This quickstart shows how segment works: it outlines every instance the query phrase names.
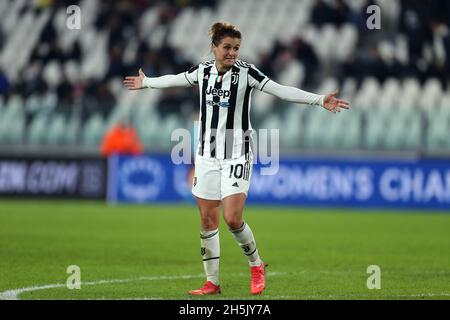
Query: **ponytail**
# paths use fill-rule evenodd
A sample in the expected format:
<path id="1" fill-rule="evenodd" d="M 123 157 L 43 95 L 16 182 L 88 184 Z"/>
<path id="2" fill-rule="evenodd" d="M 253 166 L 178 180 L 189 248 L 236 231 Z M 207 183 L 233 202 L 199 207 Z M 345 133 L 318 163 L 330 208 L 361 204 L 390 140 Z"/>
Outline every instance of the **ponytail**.
<path id="1" fill-rule="evenodd" d="M 211 39 L 211 43 L 217 46 L 219 45 L 223 38 L 228 37 L 241 39 L 241 32 L 233 25 L 227 22 L 216 22 L 211 26 L 209 31 L 209 35 Z"/>

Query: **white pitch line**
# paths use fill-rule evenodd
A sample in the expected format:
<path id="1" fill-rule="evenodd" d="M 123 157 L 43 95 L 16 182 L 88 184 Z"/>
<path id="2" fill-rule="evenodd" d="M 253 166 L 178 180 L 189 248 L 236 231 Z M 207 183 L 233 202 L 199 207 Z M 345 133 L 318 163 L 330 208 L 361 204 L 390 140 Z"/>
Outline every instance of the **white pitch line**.
<path id="1" fill-rule="evenodd" d="M 356 298 L 405 298 L 428 297 L 437 297 L 441 296 L 450 297 L 450 292 L 444 292 L 442 293 L 427 293 L 405 294 L 399 294 L 378 296 L 374 295 L 362 294 L 330 295 L 290 296 L 267 296 L 267 299 L 283 299 L 292 300 L 315 299 L 348 299 L 349 297 Z M 81 285 L 97 285 L 117 283 L 123 283 L 141 281 L 179 280 L 197 278 L 203 278 L 205 274 L 199 274 L 197 275 L 163 276 L 145 276 L 137 278 L 104 280 L 81 282 Z M 0 300 L 20 300 L 19 295 L 25 292 L 30 292 L 42 290 L 46 290 L 55 288 L 66 287 L 66 284 L 60 284 L 52 284 L 14 289 L 0 292 Z M 132 300 L 163 300 L 182 299 L 179 297 L 144 297 L 140 298 L 129 298 Z M 249 299 L 245 297 L 230 297 L 220 298 L 219 296 L 219 300 L 232 300 Z M 285 275 L 289 273 L 285 272 L 268 272 L 267 276 Z M 246 276 L 249 274 L 243 273 L 237 273 L 229 276 Z"/>
<path id="2" fill-rule="evenodd" d="M 19 295 L 24 292 L 28 292 L 32 291 L 43 290 L 61 287 L 66 286 L 63 284 L 50 284 L 48 285 L 38 286 L 34 287 L 22 288 L 10 290 L 5 291 L 0 293 L 0 300 L 20 300 Z"/>
<path id="3" fill-rule="evenodd" d="M 335 295 L 327 295 L 323 296 L 315 295 L 302 297 L 302 299 L 344 299 L 348 300 L 348 298 L 372 298 L 376 299 L 395 298 L 404 298 L 427 297 L 450 296 L 450 293 L 418 293 L 414 294 L 395 294 L 387 295 L 383 294 L 378 296 L 374 294 L 373 295 L 365 294 L 357 294 Z"/>
<path id="4" fill-rule="evenodd" d="M 96 281 L 81 282 L 80 285 L 97 285 L 117 283 L 123 283 L 139 281 L 148 281 L 171 280 L 179 280 L 197 278 L 201 278 L 205 277 L 204 274 L 199 274 L 197 275 L 192 275 L 170 276 L 153 276 L 147 277 L 145 276 L 137 278 L 125 279 L 100 280 Z M 56 288 L 66 287 L 66 284 L 59 283 L 57 284 L 52 284 L 44 285 L 22 288 L 14 289 L 0 292 L 0 300 L 20 300 L 19 295 L 25 292 L 31 292 Z M 283 275 L 288 273 L 285 272 L 268 272 L 267 275 L 270 276 Z M 249 274 L 239 273 L 230 276 L 246 276 Z"/>
<path id="5" fill-rule="evenodd" d="M 418 293 L 416 294 L 407 294 L 387 295 L 379 296 L 363 294 L 341 295 L 334 295 L 320 296 L 316 295 L 310 296 L 287 296 L 279 295 L 271 296 L 273 295 L 264 296 L 266 295 L 259 296 L 261 299 L 266 300 L 284 299 L 287 300 L 306 300 L 310 299 L 329 300 L 327 299 L 334 300 L 351 300 L 351 298 L 375 298 L 379 299 L 396 298 L 403 298 L 426 297 L 433 297 L 446 296 L 450 297 L 450 293 Z M 188 300 L 192 300 L 188 298 L 176 297 L 137 297 L 135 298 L 124 299 L 127 300 Z M 231 296 L 229 297 L 222 297 L 218 296 L 213 300 L 254 300 L 244 296 L 235 297 Z"/>

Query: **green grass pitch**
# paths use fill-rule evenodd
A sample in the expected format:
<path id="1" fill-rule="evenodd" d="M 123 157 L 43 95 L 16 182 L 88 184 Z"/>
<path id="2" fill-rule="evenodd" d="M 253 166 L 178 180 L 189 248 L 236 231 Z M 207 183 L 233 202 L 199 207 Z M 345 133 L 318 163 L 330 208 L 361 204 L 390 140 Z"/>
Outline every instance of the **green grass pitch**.
<path id="1" fill-rule="evenodd" d="M 199 219 L 196 207 L 188 205 L 109 206 L 101 202 L 0 200 L 0 297 L 4 299 L 307 299 L 450 299 L 450 215 L 446 213 L 394 211 L 367 211 L 355 209 L 324 209 L 247 207 L 244 216 L 254 232 L 261 256 L 268 264 L 267 288 L 263 295 L 254 297 L 249 294 L 249 269 L 245 257 L 233 239 L 222 218 L 220 228 L 221 250 L 221 278 L 222 295 L 196 298 L 187 295 L 188 290 L 199 287 L 204 282 L 203 269 L 200 257 Z M 66 286 L 68 265 L 78 265 L 81 271 L 81 289 L 69 290 Z M 381 289 L 367 289 L 368 265 L 378 265 L 381 270 Z"/>

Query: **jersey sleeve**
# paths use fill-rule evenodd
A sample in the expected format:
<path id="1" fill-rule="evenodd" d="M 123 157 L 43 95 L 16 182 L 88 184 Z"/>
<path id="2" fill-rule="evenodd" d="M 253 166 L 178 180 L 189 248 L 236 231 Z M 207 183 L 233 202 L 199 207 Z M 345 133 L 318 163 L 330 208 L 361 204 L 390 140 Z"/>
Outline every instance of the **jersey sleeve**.
<path id="1" fill-rule="evenodd" d="M 198 77 L 199 65 L 198 65 L 191 68 L 183 74 L 185 75 L 186 79 L 192 87 L 193 86 L 198 85 Z"/>
<path id="2" fill-rule="evenodd" d="M 180 73 L 175 75 L 166 75 L 158 77 L 145 77 L 143 80 L 143 87 L 155 89 L 159 89 L 175 87 L 188 87 L 192 86 L 190 82 L 186 79 L 184 71 Z"/>
<path id="3" fill-rule="evenodd" d="M 276 82 L 272 80 L 265 85 L 263 89 L 264 92 L 272 95 L 284 100 L 297 103 L 315 105 L 323 106 L 324 101 L 325 97 L 324 95 L 320 95 L 305 91 L 294 87 L 286 86 L 281 85 Z"/>
<path id="4" fill-rule="evenodd" d="M 255 67 L 251 65 L 248 70 L 248 80 L 249 86 L 250 86 L 259 90 L 262 91 L 264 87 L 266 84 L 270 79 Z"/>

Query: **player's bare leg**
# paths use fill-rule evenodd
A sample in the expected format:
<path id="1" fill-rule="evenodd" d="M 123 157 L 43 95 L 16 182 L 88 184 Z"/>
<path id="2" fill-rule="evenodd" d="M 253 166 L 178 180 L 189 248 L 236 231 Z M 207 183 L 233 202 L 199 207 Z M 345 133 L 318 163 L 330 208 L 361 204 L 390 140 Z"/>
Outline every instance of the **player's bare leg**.
<path id="1" fill-rule="evenodd" d="M 243 210 L 245 205 L 246 197 L 245 193 L 240 193 L 229 196 L 223 199 L 223 213 L 224 219 L 228 226 L 233 236 L 243 250 L 244 253 L 247 257 L 249 262 L 251 273 L 251 294 L 261 294 L 265 288 L 265 265 L 260 259 L 255 240 L 251 228 L 243 221 Z"/>
<path id="2" fill-rule="evenodd" d="M 195 295 L 216 294 L 220 293 L 219 278 L 219 261 L 220 255 L 219 232 L 218 228 L 219 224 L 220 210 L 220 200 L 209 200 L 198 198 L 196 198 L 200 214 L 201 222 L 201 230 L 200 234 L 201 242 L 201 253 L 205 272 L 207 279 L 206 283 L 199 289 L 189 291 L 189 294 Z"/>
<path id="3" fill-rule="evenodd" d="M 209 200 L 196 197 L 197 207 L 198 205 L 200 215 L 201 225 L 201 230 L 213 230 L 218 228 L 219 224 L 220 211 L 220 207 L 221 201 L 219 200 Z"/>

